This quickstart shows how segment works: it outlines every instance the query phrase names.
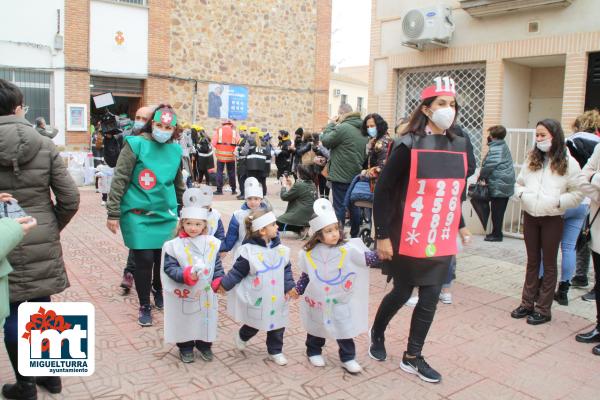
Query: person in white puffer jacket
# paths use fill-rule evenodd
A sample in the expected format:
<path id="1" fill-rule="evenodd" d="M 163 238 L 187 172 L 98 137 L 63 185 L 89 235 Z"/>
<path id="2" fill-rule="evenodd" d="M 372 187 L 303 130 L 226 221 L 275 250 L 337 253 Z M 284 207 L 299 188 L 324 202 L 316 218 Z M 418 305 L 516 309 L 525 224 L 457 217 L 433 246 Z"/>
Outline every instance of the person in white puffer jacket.
<path id="1" fill-rule="evenodd" d="M 524 212 L 524 236 L 527 253 L 527 267 L 521 303 L 510 315 L 514 318 L 527 318 L 527 322 L 532 325 L 542 324 L 551 320 L 551 307 L 557 280 L 557 254 L 562 235 L 564 221 L 562 216 L 567 209 L 578 206 L 584 198 L 579 188 L 583 178 L 579 164 L 569 153 L 565 145 L 564 133 L 559 122 L 552 119 L 545 119 L 537 123 L 535 148 L 530 151 L 527 161 L 521 170 L 515 185 L 515 197 L 519 198 Z M 544 277 L 539 279 L 539 272 L 543 255 Z"/>

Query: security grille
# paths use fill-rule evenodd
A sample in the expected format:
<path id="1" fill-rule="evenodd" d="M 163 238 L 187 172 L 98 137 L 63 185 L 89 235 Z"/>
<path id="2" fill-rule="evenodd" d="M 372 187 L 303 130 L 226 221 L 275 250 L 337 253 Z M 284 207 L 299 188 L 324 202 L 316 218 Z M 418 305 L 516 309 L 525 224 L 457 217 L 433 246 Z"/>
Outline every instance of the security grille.
<path id="1" fill-rule="evenodd" d="M 47 72 L 22 69 L 0 68 L 0 78 L 11 82 L 18 86 L 23 93 L 24 97 L 24 103 L 29 106 L 29 110 L 25 117 L 28 120 L 33 123 L 37 117 L 43 117 L 50 126 L 54 124 L 53 116 L 50 112 L 50 98 L 52 82 L 52 73 Z"/>
<path id="2" fill-rule="evenodd" d="M 420 94 L 422 89 L 433 84 L 433 79 L 439 76 L 450 76 L 456 83 L 458 103 L 461 107 L 457 121 L 471 140 L 478 167 L 480 164 L 481 158 L 485 92 L 485 65 L 480 64 L 472 65 L 457 65 L 441 67 L 430 67 L 414 69 L 401 70 L 399 74 L 397 93 L 396 121 L 411 114 L 420 103 Z"/>

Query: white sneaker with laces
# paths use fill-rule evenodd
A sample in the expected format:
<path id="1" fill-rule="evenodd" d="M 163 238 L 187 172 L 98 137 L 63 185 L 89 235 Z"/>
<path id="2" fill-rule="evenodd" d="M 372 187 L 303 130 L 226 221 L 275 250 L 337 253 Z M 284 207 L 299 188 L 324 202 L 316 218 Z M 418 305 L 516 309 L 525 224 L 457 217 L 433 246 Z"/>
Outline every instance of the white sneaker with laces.
<path id="1" fill-rule="evenodd" d="M 415 307 L 419 300 L 419 297 L 417 296 L 412 296 L 405 304 L 408 306 Z"/>
<path id="2" fill-rule="evenodd" d="M 359 363 L 355 360 L 354 359 L 343 363 L 342 365 L 345 370 L 352 374 L 356 374 L 362 372 L 362 368 Z"/>
<path id="3" fill-rule="evenodd" d="M 317 355 L 313 356 L 310 356 L 309 359 L 310 362 L 313 366 L 318 367 L 324 367 L 325 365 L 325 361 L 322 355 Z"/>
<path id="4" fill-rule="evenodd" d="M 449 292 L 442 292 L 439 297 L 440 301 L 444 304 L 452 304 L 452 294 Z"/>
<path id="5" fill-rule="evenodd" d="M 273 355 L 269 354 L 269 358 L 278 365 L 280 366 L 284 366 L 287 365 L 288 361 L 286 357 L 282 354 L 284 353 L 280 353 Z"/>
<path id="6" fill-rule="evenodd" d="M 243 341 L 240 337 L 238 332 L 235 337 L 235 344 L 237 349 L 241 351 L 244 351 L 247 346 L 247 341 Z"/>

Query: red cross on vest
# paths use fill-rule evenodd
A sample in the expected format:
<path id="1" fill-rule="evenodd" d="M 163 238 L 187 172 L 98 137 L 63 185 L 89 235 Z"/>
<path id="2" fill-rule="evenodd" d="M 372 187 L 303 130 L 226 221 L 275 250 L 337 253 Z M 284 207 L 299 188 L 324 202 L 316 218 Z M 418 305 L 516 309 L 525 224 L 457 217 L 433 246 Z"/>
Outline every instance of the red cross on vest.
<path id="1" fill-rule="evenodd" d="M 150 169 L 145 169 L 140 172 L 138 179 L 138 181 L 142 189 L 149 190 L 156 186 L 157 181 L 156 176 Z"/>

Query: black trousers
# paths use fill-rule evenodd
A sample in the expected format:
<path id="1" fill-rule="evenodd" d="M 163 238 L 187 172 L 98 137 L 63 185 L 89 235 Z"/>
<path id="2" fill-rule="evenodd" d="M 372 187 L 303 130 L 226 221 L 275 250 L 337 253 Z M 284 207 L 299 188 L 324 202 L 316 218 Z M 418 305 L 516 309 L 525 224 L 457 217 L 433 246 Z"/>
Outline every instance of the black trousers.
<path id="1" fill-rule="evenodd" d="M 407 353 L 412 356 L 420 356 L 427 335 L 433 321 L 442 286 L 441 285 L 423 286 L 419 286 L 419 300 L 415 307 L 412 315 L 407 348 Z M 393 278 L 393 288 L 382 300 L 376 314 L 372 329 L 374 337 L 383 335 L 390 321 L 411 296 L 414 286 L 402 281 L 400 278 Z"/>
<path id="2" fill-rule="evenodd" d="M 497 237 L 502 237 L 502 225 L 504 216 L 507 206 L 509 198 L 490 198 L 491 217 L 493 226 L 492 232 L 492 236 Z"/>
<path id="3" fill-rule="evenodd" d="M 263 196 L 267 196 L 266 176 L 264 176 L 264 172 L 262 171 L 257 171 L 253 170 L 247 172 L 247 177 L 255 177 L 259 182 L 262 186 L 263 192 Z"/>
<path id="4" fill-rule="evenodd" d="M 206 179 L 205 185 L 210 185 L 210 175 L 208 170 L 197 170 L 196 173 L 196 181 L 201 184 L 202 183 L 204 178 Z"/>
<path id="5" fill-rule="evenodd" d="M 199 350 L 202 350 L 211 349 L 212 345 L 212 342 L 206 342 L 199 340 L 194 340 L 196 341 L 192 341 L 177 343 L 178 348 L 184 353 L 189 352 L 193 350 L 194 346 Z"/>
<path id="6" fill-rule="evenodd" d="M 244 171 L 244 174 L 240 175 L 239 174 L 237 175 L 239 190 L 240 188 L 240 193 L 243 197 L 245 193 L 245 187 L 244 187 L 246 179 L 247 179 L 247 175 Z"/>
<path id="7" fill-rule="evenodd" d="M 139 300 L 139 305 L 149 305 L 151 288 L 157 291 L 162 291 L 162 285 L 160 279 L 161 249 L 144 249 L 142 250 L 131 250 L 134 255 L 135 268 L 134 277 L 135 285 Z"/>
<path id="8" fill-rule="evenodd" d="M 128 255 L 126 266 L 124 269 L 124 273 L 130 272 L 133 275 L 135 272 L 135 265 L 134 250 L 130 249 Z"/>
<path id="9" fill-rule="evenodd" d="M 285 328 L 275 329 L 276 330 L 267 331 L 267 338 L 266 340 L 267 350 L 270 355 L 273 355 L 282 353 L 283 343 L 283 339 Z M 244 341 L 248 341 L 257 334 L 259 330 L 255 328 L 251 327 L 247 325 L 243 325 L 239 330 L 239 334 L 240 338 Z"/>
<path id="10" fill-rule="evenodd" d="M 354 359 L 356 355 L 356 351 L 354 342 L 352 338 L 348 339 L 336 339 L 339 347 L 339 357 L 342 362 L 346 362 Z M 322 354 L 322 349 L 326 342 L 326 339 L 320 337 L 307 334 L 306 344 L 307 348 L 307 356 L 309 357 Z"/>
<path id="11" fill-rule="evenodd" d="M 593 265 L 594 263 L 595 281 L 594 290 L 596 298 L 597 320 L 597 326 L 600 327 L 600 254 L 592 251 Z"/>
<path id="12" fill-rule="evenodd" d="M 318 181 L 319 197 L 329 199 L 330 189 L 327 185 L 327 179 L 323 175 L 319 173 L 318 176 Z"/>

